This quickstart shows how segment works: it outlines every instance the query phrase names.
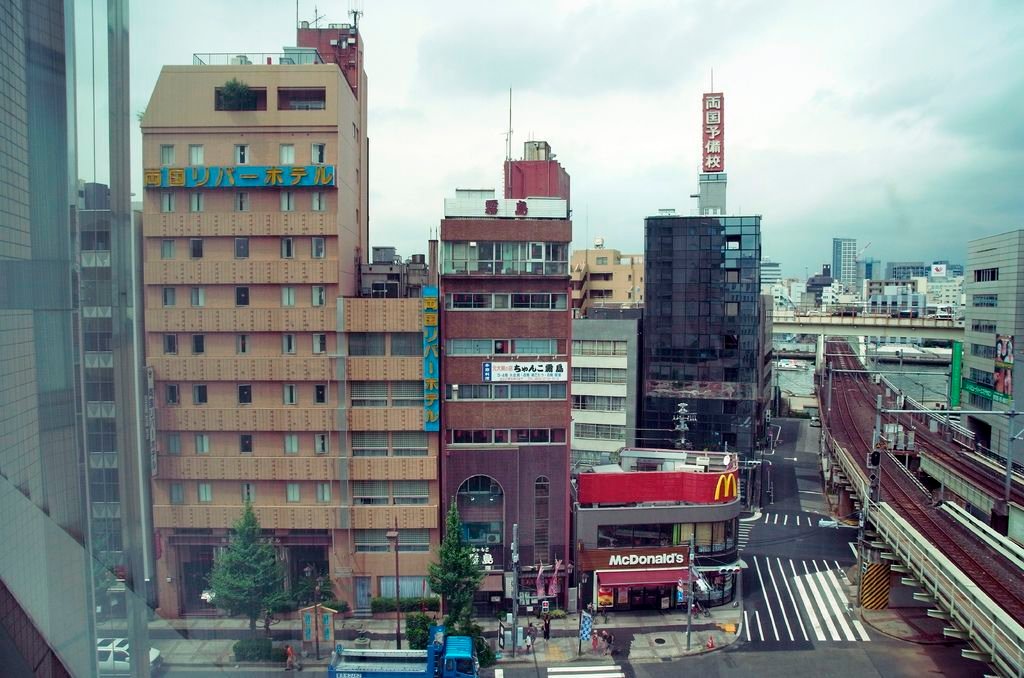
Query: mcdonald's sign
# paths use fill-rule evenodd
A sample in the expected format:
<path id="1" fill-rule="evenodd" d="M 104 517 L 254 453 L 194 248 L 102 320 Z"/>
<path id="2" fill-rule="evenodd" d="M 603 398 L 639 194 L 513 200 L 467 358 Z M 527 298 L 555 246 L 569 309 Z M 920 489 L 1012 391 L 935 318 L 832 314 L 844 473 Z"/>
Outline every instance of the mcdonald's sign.
<path id="1" fill-rule="evenodd" d="M 735 472 L 728 472 L 720 475 L 715 486 L 714 498 L 715 502 L 724 499 L 736 498 L 738 496 L 737 479 Z"/>

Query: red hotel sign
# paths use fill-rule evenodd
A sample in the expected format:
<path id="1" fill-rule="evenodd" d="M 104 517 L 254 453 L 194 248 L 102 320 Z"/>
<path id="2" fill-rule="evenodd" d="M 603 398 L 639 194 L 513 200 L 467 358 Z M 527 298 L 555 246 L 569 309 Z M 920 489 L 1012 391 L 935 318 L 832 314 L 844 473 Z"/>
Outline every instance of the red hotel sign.
<path id="1" fill-rule="evenodd" d="M 720 93 L 704 93 L 702 101 L 702 127 L 703 133 L 702 172 L 725 172 L 724 143 L 724 95 Z"/>
<path id="2" fill-rule="evenodd" d="M 599 473 L 585 473 L 579 475 L 579 501 L 584 504 L 632 504 L 642 502 L 682 502 L 696 504 L 730 503 L 738 498 L 738 475 L 735 469 L 721 473 L 676 471 L 657 472 Z"/>
<path id="3" fill-rule="evenodd" d="M 579 562 L 584 571 L 623 569 L 680 568 L 688 566 L 688 546 L 666 546 L 661 547 L 618 549 L 581 549 L 579 553 Z"/>

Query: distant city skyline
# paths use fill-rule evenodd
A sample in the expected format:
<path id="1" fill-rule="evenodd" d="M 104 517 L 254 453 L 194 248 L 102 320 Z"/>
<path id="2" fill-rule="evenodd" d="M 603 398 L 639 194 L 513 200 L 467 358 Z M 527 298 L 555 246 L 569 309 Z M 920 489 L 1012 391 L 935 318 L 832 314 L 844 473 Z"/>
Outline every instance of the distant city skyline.
<path id="1" fill-rule="evenodd" d="M 729 108 L 729 213 L 763 215 L 763 250 L 788 276 L 814 272 L 831 259 L 831 238 L 848 237 L 873 244 L 867 255 L 877 258 L 963 261 L 967 239 L 1024 227 L 1024 127 L 1024 74 L 1009 65 L 1024 62 L 1024 14 L 1011 5 L 966 6 L 945 2 L 843 6 L 786 2 L 741 8 L 665 1 L 657 6 L 566 1 L 480 8 L 465 1 L 436 6 L 410 2 L 364 3 L 361 23 L 369 82 L 370 189 L 372 245 L 395 245 L 403 256 L 423 251 L 452 186 L 500 188 L 511 86 L 514 157 L 528 138 L 549 140 L 573 175 L 574 248 L 589 247 L 598 235 L 623 252 L 643 252 L 643 218 L 669 207 L 690 215 L 700 163 L 700 105 L 714 67 L 714 90 L 724 92 Z M 132 12 L 132 108 L 144 110 L 161 65 L 191 63 L 192 52 L 273 51 L 295 43 L 295 4 L 268 1 L 200 3 L 188 0 L 175 5 L 141 4 Z M 224 31 L 243 12 L 256 18 L 243 33 Z M 321 23 L 351 21 L 341 8 L 327 12 Z M 314 2 L 299 0 L 299 18 L 313 20 Z M 528 44 L 514 28 L 529 20 L 533 27 Z M 137 146 L 133 174 L 137 194 L 142 171 Z M 687 45 L 693 58 L 680 64 L 677 45 Z"/>

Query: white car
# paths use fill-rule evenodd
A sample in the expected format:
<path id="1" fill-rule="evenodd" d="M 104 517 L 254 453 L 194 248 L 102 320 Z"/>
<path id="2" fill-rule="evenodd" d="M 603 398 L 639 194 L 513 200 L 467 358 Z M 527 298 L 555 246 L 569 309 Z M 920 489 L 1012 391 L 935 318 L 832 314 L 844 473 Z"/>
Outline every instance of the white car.
<path id="1" fill-rule="evenodd" d="M 99 671 L 101 676 L 127 676 L 132 675 L 130 660 L 130 647 L 129 640 L 125 638 L 99 638 L 97 642 L 97 658 Z M 149 653 L 151 675 L 156 675 L 162 667 L 163 661 L 159 650 L 155 648 L 150 648 Z"/>

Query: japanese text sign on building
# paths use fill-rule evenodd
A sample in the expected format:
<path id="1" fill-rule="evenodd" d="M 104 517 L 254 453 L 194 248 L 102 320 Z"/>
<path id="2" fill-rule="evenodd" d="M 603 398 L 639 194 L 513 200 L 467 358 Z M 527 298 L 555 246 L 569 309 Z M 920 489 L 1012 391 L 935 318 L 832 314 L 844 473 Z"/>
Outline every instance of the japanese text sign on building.
<path id="1" fill-rule="evenodd" d="M 483 362 L 482 367 L 482 381 L 487 382 L 538 381 L 567 381 L 567 363 L 563 362 Z"/>
<path id="2" fill-rule="evenodd" d="M 702 122 L 703 137 L 702 156 L 702 172 L 725 172 L 724 149 L 724 95 L 720 93 L 706 93 L 703 95 L 701 116 Z"/>
<path id="3" fill-rule="evenodd" d="M 144 188 L 198 188 L 207 189 L 230 188 L 278 188 L 332 186 L 336 185 L 334 165 L 280 166 L 260 166 L 241 165 L 228 167 L 214 166 L 164 167 L 144 169 Z"/>
<path id="4" fill-rule="evenodd" d="M 439 295 L 437 286 L 424 286 L 422 296 L 423 350 L 424 409 L 424 431 L 439 431 Z"/>

